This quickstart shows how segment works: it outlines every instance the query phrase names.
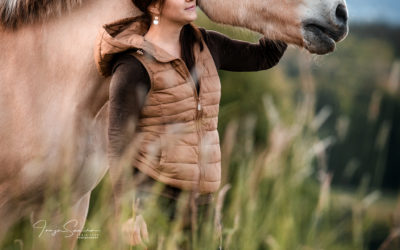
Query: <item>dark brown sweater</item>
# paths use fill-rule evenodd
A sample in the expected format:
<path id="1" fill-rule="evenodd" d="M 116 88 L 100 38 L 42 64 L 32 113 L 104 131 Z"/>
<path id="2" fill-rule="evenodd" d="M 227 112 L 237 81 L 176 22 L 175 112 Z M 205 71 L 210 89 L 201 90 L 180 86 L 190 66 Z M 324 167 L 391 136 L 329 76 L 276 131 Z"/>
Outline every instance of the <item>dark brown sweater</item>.
<path id="1" fill-rule="evenodd" d="M 113 73 L 110 85 L 109 128 L 108 132 L 109 140 L 109 156 L 113 158 L 121 155 L 130 138 L 123 133 L 124 127 L 129 118 L 138 121 L 140 111 L 144 104 L 147 93 L 151 87 L 149 76 L 143 65 L 133 56 L 126 54 L 121 54 L 116 57 L 112 71 Z M 258 43 L 251 43 L 244 41 L 232 39 L 218 32 L 200 28 L 206 43 L 212 55 L 217 69 L 231 71 L 256 71 L 269 69 L 278 63 L 286 49 L 287 45 L 283 42 L 269 40 L 264 37 L 261 38 Z M 198 83 L 196 82 L 197 91 L 199 91 Z"/>

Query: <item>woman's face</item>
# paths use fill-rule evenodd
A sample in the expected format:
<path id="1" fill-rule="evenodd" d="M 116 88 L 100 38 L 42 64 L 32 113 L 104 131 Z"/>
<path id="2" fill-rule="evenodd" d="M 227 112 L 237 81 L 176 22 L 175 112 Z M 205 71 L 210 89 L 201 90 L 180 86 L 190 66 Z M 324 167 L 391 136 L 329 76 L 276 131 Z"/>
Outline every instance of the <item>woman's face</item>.
<path id="1" fill-rule="evenodd" d="M 197 16 L 196 9 L 196 0 L 165 0 L 164 6 L 160 17 L 160 22 L 162 22 L 162 19 L 167 19 L 171 22 L 179 23 L 180 24 L 184 25 L 193 21 L 196 20 Z"/>

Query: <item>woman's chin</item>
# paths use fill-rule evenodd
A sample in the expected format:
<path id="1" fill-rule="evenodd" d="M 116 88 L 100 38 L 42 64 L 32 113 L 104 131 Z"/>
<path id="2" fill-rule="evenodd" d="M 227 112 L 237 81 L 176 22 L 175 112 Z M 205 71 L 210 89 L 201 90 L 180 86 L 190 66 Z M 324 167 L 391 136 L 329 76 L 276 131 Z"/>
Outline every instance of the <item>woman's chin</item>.
<path id="1" fill-rule="evenodd" d="M 192 12 L 191 13 L 186 15 L 186 19 L 188 22 L 192 22 L 196 20 L 197 18 L 197 13 L 194 11 Z"/>
<path id="2" fill-rule="evenodd" d="M 185 19 L 187 20 L 183 21 L 184 25 L 188 24 L 195 21 L 197 18 L 193 18 L 195 19 L 191 18 L 189 19 Z"/>
<path id="3" fill-rule="evenodd" d="M 197 16 L 193 18 L 189 18 L 188 20 L 189 24 L 190 22 L 194 22 L 197 18 Z"/>
<path id="4" fill-rule="evenodd" d="M 174 22 L 179 23 L 183 25 L 185 25 L 195 21 L 197 19 L 197 15 L 192 15 L 190 16 L 186 16 L 183 18 L 178 19 L 180 20 L 175 19 Z"/>

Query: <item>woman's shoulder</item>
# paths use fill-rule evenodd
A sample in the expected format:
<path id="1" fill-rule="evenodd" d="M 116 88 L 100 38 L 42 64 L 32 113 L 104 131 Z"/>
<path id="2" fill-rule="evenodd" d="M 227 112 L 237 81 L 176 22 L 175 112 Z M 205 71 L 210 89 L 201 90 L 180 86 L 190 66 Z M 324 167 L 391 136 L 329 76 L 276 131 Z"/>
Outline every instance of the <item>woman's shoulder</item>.
<path id="1" fill-rule="evenodd" d="M 140 61 L 135 57 L 134 56 L 127 53 L 119 53 L 114 56 L 112 66 L 112 74 L 114 74 L 114 73 L 118 67 L 122 66 L 125 68 L 136 69 L 140 70 L 144 67 Z"/>
<path id="2" fill-rule="evenodd" d="M 201 32 L 204 40 L 207 45 L 210 49 L 216 48 L 217 50 L 221 48 L 221 46 L 225 46 L 227 40 L 231 40 L 228 36 L 224 34 L 214 30 L 210 30 L 206 29 L 203 27 L 199 27 L 199 29 Z"/>
<path id="3" fill-rule="evenodd" d="M 119 79 L 123 79 L 124 82 L 144 84 L 146 85 L 147 89 L 149 89 L 151 85 L 149 75 L 143 64 L 134 56 L 130 54 L 126 53 L 120 53 L 114 56 L 112 67 L 112 75 L 118 75 L 117 78 Z"/>
<path id="4" fill-rule="evenodd" d="M 208 30 L 203 27 L 199 27 L 200 32 L 201 31 L 203 39 L 204 39 L 206 43 L 208 43 L 210 39 L 210 35 L 211 37 L 212 38 L 215 34 L 216 33 L 220 34 L 217 32 L 212 30 Z"/>
<path id="5" fill-rule="evenodd" d="M 202 27 L 198 27 L 198 28 L 201 32 L 203 37 L 206 36 L 207 30 L 206 29 Z"/>
<path id="6" fill-rule="evenodd" d="M 222 33 L 215 30 L 207 29 L 203 27 L 198 27 L 201 32 L 203 36 L 208 37 L 227 38 L 228 36 Z"/>

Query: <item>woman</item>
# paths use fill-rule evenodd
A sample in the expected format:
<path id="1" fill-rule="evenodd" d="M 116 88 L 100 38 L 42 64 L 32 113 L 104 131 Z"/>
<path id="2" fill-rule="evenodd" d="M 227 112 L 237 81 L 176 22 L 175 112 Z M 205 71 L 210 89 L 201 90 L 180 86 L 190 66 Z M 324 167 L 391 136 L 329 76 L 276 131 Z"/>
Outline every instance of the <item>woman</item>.
<path id="1" fill-rule="evenodd" d="M 217 70 L 242 71 L 255 71 L 268 69 L 277 64 L 287 47 L 286 43 L 270 41 L 263 37 L 257 44 L 231 39 L 221 33 L 197 27 L 192 23 L 197 17 L 195 0 L 131 0 L 144 13 L 143 16 L 127 18 L 104 25 L 96 47 L 96 65 L 103 76 L 112 76 L 110 86 L 108 148 L 110 163 L 110 174 L 116 173 L 118 163 L 130 147 L 138 150 L 127 158 L 136 179 L 144 179 L 137 187 L 143 197 L 154 191 L 153 186 L 162 182 L 163 188 L 159 193 L 163 199 L 162 206 L 167 206 L 169 219 L 174 219 L 176 200 L 180 194 L 185 193 L 192 197 L 186 217 L 191 218 L 192 213 L 199 215 L 198 211 L 206 211 L 220 185 L 221 167 L 220 147 L 217 126 L 220 96 L 220 81 Z M 146 224 L 142 217 L 138 217 L 142 222 L 142 229 L 131 219 L 125 226 L 129 227 L 135 224 L 136 228 L 127 231 L 132 232 L 131 245 L 142 243 L 142 237 L 147 238 Z"/>

